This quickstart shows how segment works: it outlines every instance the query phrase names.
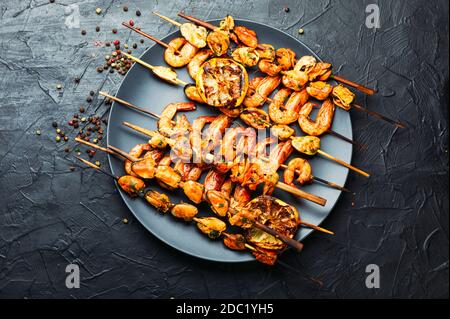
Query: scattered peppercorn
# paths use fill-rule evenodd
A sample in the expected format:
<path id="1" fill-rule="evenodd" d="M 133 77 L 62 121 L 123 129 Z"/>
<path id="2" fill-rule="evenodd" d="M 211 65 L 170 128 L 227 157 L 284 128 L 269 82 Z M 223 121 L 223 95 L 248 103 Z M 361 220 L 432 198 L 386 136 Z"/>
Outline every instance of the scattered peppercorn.
<path id="1" fill-rule="evenodd" d="M 61 133 L 61 129 L 58 128 L 56 131 L 56 133 L 59 133 L 57 134 Z"/>
<path id="2" fill-rule="evenodd" d="M 128 219 L 127 218 L 123 218 L 122 222 L 124 223 L 122 224 L 128 224 Z"/>
<path id="3" fill-rule="evenodd" d="M 304 29 L 302 28 L 300 28 L 298 32 L 300 33 L 298 34 L 303 34 L 304 33 Z"/>
<path id="4" fill-rule="evenodd" d="M 128 6 L 124 6 L 123 9 L 123 11 L 127 12 L 128 10 Z"/>
<path id="5" fill-rule="evenodd" d="M 140 10 L 136 10 L 136 16 L 141 16 L 141 11 Z"/>
<path id="6" fill-rule="evenodd" d="M 71 166 L 69 167 L 70 171 L 73 171 L 71 172 L 75 171 L 75 167 L 74 166 Z"/>
<path id="7" fill-rule="evenodd" d="M 84 113 L 85 111 L 85 109 L 82 105 L 79 109 L 80 114 L 81 113 Z"/>
<path id="8" fill-rule="evenodd" d="M 56 1 L 54 0 L 49 0 L 50 3 L 54 3 Z"/>
<path id="9" fill-rule="evenodd" d="M 74 79 L 75 84 L 76 83 L 79 83 L 80 81 L 80 79 L 77 75 Z"/>
<path id="10" fill-rule="evenodd" d="M 105 46 L 110 47 L 111 44 L 108 40 L 106 43 L 105 41 Z"/>
<path id="11" fill-rule="evenodd" d="M 286 13 L 290 11 L 289 7 L 285 6 L 284 9 L 284 10 Z"/>
<path id="12" fill-rule="evenodd" d="M 92 102 L 92 97 L 90 96 L 89 95 L 86 99 L 87 102 L 90 103 Z"/>
<path id="13" fill-rule="evenodd" d="M 56 88 L 59 90 L 63 89 L 62 88 L 62 85 L 61 84 L 57 84 Z"/>
<path id="14" fill-rule="evenodd" d="M 67 141 L 70 139 L 66 136 L 64 136 L 64 141 L 68 142 Z"/>
<path id="15" fill-rule="evenodd" d="M 66 147 L 65 150 L 66 153 L 70 152 L 70 148 L 68 147 Z"/>
<path id="16" fill-rule="evenodd" d="M 55 129 L 58 125 L 56 121 L 55 120 L 52 124 L 52 125 Z"/>
<path id="17" fill-rule="evenodd" d="M 95 92 L 91 90 L 89 93 L 92 97 L 93 96 L 95 95 Z"/>
<path id="18" fill-rule="evenodd" d="M 82 117 L 81 120 L 81 122 L 86 122 L 86 118 L 84 117 Z"/>
<path id="19" fill-rule="evenodd" d="M 98 26 L 97 25 L 95 29 L 97 33 L 98 32 L 100 31 L 100 27 Z"/>
<path id="20" fill-rule="evenodd" d="M 82 35 L 86 35 L 86 33 L 87 33 L 85 29 L 82 29 L 81 32 Z"/>
<path id="21" fill-rule="evenodd" d="M 60 142 L 61 138 L 58 134 L 55 138 L 56 142 Z"/>
<path id="22" fill-rule="evenodd" d="M 96 137 L 94 140 L 93 138 L 93 143 L 97 144 L 98 143 L 98 139 Z"/>
<path id="23" fill-rule="evenodd" d="M 137 49 L 137 43 L 133 43 L 132 47 L 133 45 L 133 49 Z"/>
<path id="24" fill-rule="evenodd" d="M 124 44 L 124 48 L 127 49 L 129 48 L 128 44 Z"/>
<path id="25" fill-rule="evenodd" d="M 97 160 L 96 162 L 95 160 L 95 165 L 97 166 L 101 166 L 101 163 Z"/>
<path id="26" fill-rule="evenodd" d="M 98 66 L 96 70 L 97 70 L 98 74 L 99 73 L 103 72 L 103 67 L 102 66 Z"/>
<path id="27" fill-rule="evenodd" d="M 113 28 L 112 31 L 112 33 L 116 34 L 117 33 L 117 29 L 115 28 Z"/>
<path id="28" fill-rule="evenodd" d="M 145 42 L 144 39 L 140 39 L 140 43 L 143 44 Z"/>
<path id="29" fill-rule="evenodd" d="M 98 15 L 102 13 L 102 9 L 100 8 L 96 8 L 96 14 L 98 14 Z"/>
<path id="30" fill-rule="evenodd" d="M 36 133 L 36 135 L 41 135 L 41 131 L 39 130 L 37 130 Z"/>

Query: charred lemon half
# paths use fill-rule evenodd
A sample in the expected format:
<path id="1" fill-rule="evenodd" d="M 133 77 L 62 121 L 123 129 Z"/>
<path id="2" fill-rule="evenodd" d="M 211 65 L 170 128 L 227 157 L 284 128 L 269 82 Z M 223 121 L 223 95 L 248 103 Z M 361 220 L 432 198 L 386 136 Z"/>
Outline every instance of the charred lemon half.
<path id="1" fill-rule="evenodd" d="M 211 106 L 225 108 L 236 108 L 242 103 L 246 95 L 248 87 L 248 75 L 244 66 L 228 58 L 214 58 L 207 61 L 201 66 L 196 79 L 196 84 L 199 93 L 204 102 Z"/>
<path id="2" fill-rule="evenodd" d="M 276 198 L 269 196 L 259 196 L 248 203 L 245 208 L 253 212 L 258 216 L 256 220 L 265 225 L 288 237 L 293 238 L 298 228 L 300 221 L 298 211 L 292 206 Z M 246 237 L 247 241 L 260 248 L 274 250 L 283 250 L 287 245 L 279 239 L 257 228 L 253 227 L 247 230 Z"/>

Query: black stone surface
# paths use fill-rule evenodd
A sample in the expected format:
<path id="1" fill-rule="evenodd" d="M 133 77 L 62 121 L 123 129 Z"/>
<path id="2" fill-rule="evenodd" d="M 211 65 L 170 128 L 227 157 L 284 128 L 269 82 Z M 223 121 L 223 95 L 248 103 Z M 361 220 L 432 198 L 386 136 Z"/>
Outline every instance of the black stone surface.
<path id="1" fill-rule="evenodd" d="M 136 298 L 202 297 L 247 298 L 425 298 L 448 297 L 449 240 L 448 139 L 448 1 L 378 1 L 382 27 L 376 30 L 365 27 L 367 1 L 229 1 L 137 1 L 128 3 L 121 1 L 82 2 L 57 0 L 25 1 L 0 0 L 0 297 L 29 298 L 102 298 L 113 297 Z M 380 89 L 378 95 L 359 99 L 369 108 L 401 120 L 409 128 L 398 129 L 357 112 L 352 113 L 355 138 L 370 145 L 366 151 L 354 151 L 353 163 L 357 166 L 368 167 L 373 174 L 368 180 L 352 174 L 347 185 L 358 193 L 354 196 L 344 195 L 324 225 L 337 233 L 333 237 L 315 233 L 304 242 L 306 248 L 299 256 L 289 251 L 280 259 L 286 264 L 271 268 L 255 263 L 232 265 L 210 263 L 187 256 L 163 244 L 146 231 L 128 212 L 110 179 L 88 169 L 69 170 L 71 154 L 64 153 L 65 144 L 54 142 L 55 133 L 51 123 L 57 120 L 71 139 L 67 144 L 72 147 L 75 133 L 65 124 L 82 104 L 88 109 L 88 113 L 106 114 L 107 106 L 96 96 L 90 106 L 85 102 L 90 90 L 115 91 L 122 76 L 95 71 L 109 51 L 94 42 L 117 39 L 139 44 L 138 55 L 151 43 L 140 44 L 139 37 L 120 26 L 120 22 L 131 18 L 157 36 L 163 36 L 174 28 L 151 15 L 152 10 L 174 17 L 179 9 L 202 18 L 219 18 L 227 14 L 270 24 L 300 38 L 326 60 L 333 62 L 336 73 Z M 65 268 L 70 262 L 80 265 L 81 289 L 67 289 Z M 367 264 L 378 264 L 381 272 L 381 286 L 378 290 L 365 288 Z M 65 23 L 71 3 L 79 7 L 80 29 L 67 27 Z M 320 288 L 305 278 L 303 272 L 320 279 L 324 284 Z M 107 165 L 105 155 L 97 154 L 95 158 Z M 121 10 L 124 3 L 130 7 L 128 13 Z M 96 6 L 104 9 L 99 16 L 95 12 Z M 80 84 L 73 81 L 76 75 L 81 78 Z M 143 13 L 139 18 L 135 14 L 137 8 Z M 110 30 L 115 27 L 119 30 L 116 36 Z M 304 35 L 297 34 L 299 27 L 304 29 Z M 129 224 L 121 223 L 127 217 Z"/>

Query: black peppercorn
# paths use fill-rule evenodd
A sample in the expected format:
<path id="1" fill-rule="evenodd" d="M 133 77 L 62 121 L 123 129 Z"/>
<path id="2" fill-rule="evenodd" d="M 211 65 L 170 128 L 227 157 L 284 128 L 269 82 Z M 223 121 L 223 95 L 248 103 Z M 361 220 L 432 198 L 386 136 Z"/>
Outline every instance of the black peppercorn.
<path id="1" fill-rule="evenodd" d="M 95 28 L 96 32 L 99 32 L 100 31 L 100 27 L 98 26 L 96 26 L 96 30 Z"/>
<path id="2" fill-rule="evenodd" d="M 136 16 L 141 16 L 141 11 L 139 10 L 136 11 Z"/>
<path id="3" fill-rule="evenodd" d="M 89 95 L 86 99 L 87 102 L 90 103 L 92 102 L 92 97 L 90 96 Z"/>
<path id="4" fill-rule="evenodd" d="M 86 30 L 82 29 L 81 32 L 82 35 L 86 35 L 87 31 L 86 33 Z"/>
<path id="5" fill-rule="evenodd" d="M 52 124 L 53 127 L 56 128 L 58 127 L 58 125 L 56 121 L 55 120 Z"/>

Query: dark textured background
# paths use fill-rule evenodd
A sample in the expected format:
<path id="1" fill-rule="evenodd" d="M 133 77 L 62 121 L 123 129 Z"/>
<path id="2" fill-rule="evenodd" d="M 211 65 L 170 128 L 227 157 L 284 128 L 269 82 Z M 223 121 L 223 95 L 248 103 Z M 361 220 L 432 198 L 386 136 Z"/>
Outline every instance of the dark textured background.
<path id="1" fill-rule="evenodd" d="M 449 240 L 448 137 L 448 1 L 377 1 L 381 11 L 381 28 L 375 31 L 365 27 L 365 8 L 371 1 L 166 1 L 138 1 L 126 4 L 131 8 L 127 14 L 122 9 L 123 1 L 82 1 L 58 0 L 52 5 L 46 0 L 12 1 L 0 0 L 0 297 L 34 298 L 55 297 L 71 298 L 140 297 L 330 298 L 448 297 Z M 369 181 L 351 173 L 347 186 L 358 191 L 356 196 L 344 195 L 324 225 L 337 233 L 334 237 L 314 234 L 305 241 L 305 249 L 299 256 L 289 251 L 282 258 L 291 268 L 281 265 L 271 268 L 255 263 L 232 265 L 210 263 L 187 256 L 163 244 L 146 231 L 129 213 L 109 179 L 88 169 L 69 170 L 63 143 L 55 143 L 51 121 L 66 122 L 85 100 L 88 91 L 103 89 L 111 92 L 117 88 L 122 76 L 94 71 L 108 50 L 94 45 L 95 40 L 128 39 L 138 41 L 139 37 L 120 27 L 120 22 L 132 18 L 156 36 L 164 36 L 173 28 L 150 14 L 153 9 L 174 17 L 180 8 L 201 18 L 219 18 L 227 14 L 270 24 L 300 38 L 324 59 L 333 62 L 337 73 L 379 89 L 380 94 L 361 100 L 370 108 L 407 123 L 408 129 L 397 129 L 359 113 L 352 113 L 355 138 L 370 145 L 368 150 L 354 153 L 353 162 L 356 166 L 369 167 L 373 174 Z M 81 25 L 89 34 L 82 36 L 79 29 L 68 29 L 64 24 L 66 6 L 77 2 L 81 15 Z M 78 263 L 81 269 L 81 288 L 69 290 L 65 286 L 65 268 L 68 263 Z M 381 289 L 365 288 L 365 266 L 372 263 L 379 264 L 381 271 Z M 320 278 L 325 284 L 320 288 L 307 281 L 301 272 Z M 95 98 L 90 110 L 97 108 L 100 115 L 108 108 Z M 120 29 L 117 37 L 110 34 L 112 26 Z M 134 16 L 137 7 L 144 13 L 139 19 Z M 100 154 L 95 157 L 106 165 L 106 157 Z M 95 14 L 95 7 L 104 8 L 101 16 Z M 73 82 L 76 75 L 83 77 L 78 85 Z M 121 223 L 124 216 L 131 221 L 128 225 Z M 103 29 L 98 34 L 94 31 L 96 24 Z M 56 90 L 57 83 L 63 84 L 63 91 Z M 297 32 L 301 26 L 306 32 L 300 36 Z M 291 9 L 287 14 L 283 9 L 284 5 Z"/>

